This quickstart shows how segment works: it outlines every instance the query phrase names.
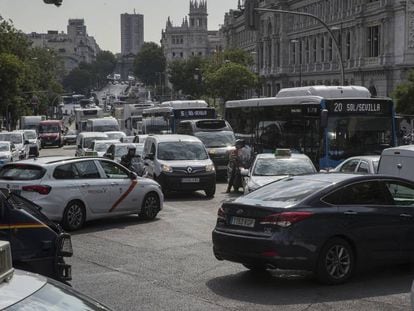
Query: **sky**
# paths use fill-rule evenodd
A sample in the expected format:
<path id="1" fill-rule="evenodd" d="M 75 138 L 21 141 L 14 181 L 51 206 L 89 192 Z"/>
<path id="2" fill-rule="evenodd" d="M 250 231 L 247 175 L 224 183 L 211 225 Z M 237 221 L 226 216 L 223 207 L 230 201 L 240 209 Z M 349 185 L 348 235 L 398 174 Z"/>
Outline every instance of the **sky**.
<path id="1" fill-rule="evenodd" d="M 0 14 L 3 18 L 12 20 L 15 27 L 26 33 L 36 32 L 45 33 L 49 30 L 67 31 L 68 18 L 84 18 L 88 34 L 94 36 L 101 49 L 116 53 L 120 52 L 120 13 L 133 13 L 135 8 L 137 14 L 144 14 L 144 40 L 159 43 L 161 38 L 161 30 L 165 28 L 166 21 L 169 15 L 175 26 L 180 26 L 183 18 L 189 13 L 189 0 L 63 0 L 63 4 L 59 7 L 49 4 L 44 4 L 43 0 L 0 0 Z M 209 17 L 208 22 L 208 30 L 217 30 L 224 21 L 224 14 L 231 9 L 236 9 L 238 0 L 207 0 Z"/>

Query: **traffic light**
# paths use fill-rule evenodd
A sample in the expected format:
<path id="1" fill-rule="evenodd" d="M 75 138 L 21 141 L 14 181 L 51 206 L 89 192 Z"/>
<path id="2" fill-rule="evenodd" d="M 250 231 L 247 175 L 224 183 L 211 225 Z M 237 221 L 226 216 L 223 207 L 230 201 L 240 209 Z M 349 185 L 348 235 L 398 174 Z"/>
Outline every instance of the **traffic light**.
<path id="1" fill-rule="evenodd" d="M 61 5 L 63 0 L 42 0 L 45 2 L 43 3 L 49 4 L 53 4 L 57 6 L 60 6 Z"/>
<path id="2" fill-rule="evenodd" d="M 245 0 L 244 5 L 244 13 L 246 25 L 248 29 L 253 30 L 258 30 L 259 28 L 259 21 L 260 19 L 259 12 L 255 10 L 258 6 L 258 0 Z"/>

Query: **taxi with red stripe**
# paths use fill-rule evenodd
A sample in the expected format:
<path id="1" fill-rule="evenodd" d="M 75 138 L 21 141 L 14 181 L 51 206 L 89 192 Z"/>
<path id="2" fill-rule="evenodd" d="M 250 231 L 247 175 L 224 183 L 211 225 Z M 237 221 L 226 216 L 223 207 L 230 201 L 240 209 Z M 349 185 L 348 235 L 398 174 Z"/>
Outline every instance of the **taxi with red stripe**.
<path id="1" fill-rule="evenodd" d="M 64 228 L 70 231 L 80 229 L 86 221 L 129 214 L 138 214 L 141 219 L 154 219 L 162 208 L 164 198 L 159 184 L 151 179 L 137 177 L 137 175 L 121 165 L 109 159 L 94 157 L 73 158 L 69 157 L 43 157 L 7 164 L 0 169 L 0 186 L 20 195 L 40 206 L 43 213 L 53 221 L 61 222 Z"/>

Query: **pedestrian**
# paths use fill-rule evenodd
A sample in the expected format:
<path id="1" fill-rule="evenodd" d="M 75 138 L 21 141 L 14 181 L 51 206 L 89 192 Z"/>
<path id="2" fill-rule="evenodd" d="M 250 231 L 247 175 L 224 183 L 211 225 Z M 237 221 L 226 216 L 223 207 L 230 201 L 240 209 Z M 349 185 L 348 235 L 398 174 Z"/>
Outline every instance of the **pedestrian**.
<path id="1" fill-rule="evenodd" d="M 245 145 L 245 141 L 242 139 L 238 139 L 235 144 L 236 149 L 232 153 L 229 160 L 229 164 L 231 171 L 226 192 L 226 193 L 230 193 L 232 186 L 238 192 L 238 188 L 242 186 L 242 179 L 240 171 L 241 168 L 249 169 L 251 157 L 251 149 Z"/>

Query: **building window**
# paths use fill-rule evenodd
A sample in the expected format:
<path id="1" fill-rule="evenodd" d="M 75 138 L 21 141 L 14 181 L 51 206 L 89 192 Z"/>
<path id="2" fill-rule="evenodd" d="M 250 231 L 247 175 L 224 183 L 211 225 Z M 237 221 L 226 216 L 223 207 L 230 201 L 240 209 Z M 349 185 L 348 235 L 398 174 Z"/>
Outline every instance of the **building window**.
<path id="1" fill-rule="evenodd" d="M 351 59 L 351 34 L 349 31 L 346 36 L 346 58 L 347 60 Z"/>
<path id="2" fill-rule="evenodd" d="M 296 61 L 296 40 L 295 42 L 291 42 L 292 46 L 292 56 L 291 63 L 295 64 L 295 66 L 297 62 Z"/>
<path id="3" fill-rule="evenodd" d="M 183 58 L 184 57 L 183 52 L 180 52 L 180 57 Z"/>
<path id="4" fill-rule="evenodd" d="M 379 26 L 368 27 L 368 57 L 375 57 L 379 56 L 380 48 L 380 47 L 379 27 Z"/>
<path id="5" fill-rule="evenodd" d="M 328 49 L 328 61 L 332 61 L 333 59 L 333 42 L 332 38 L 329 38 Z"/>
<path id="6" fill-rule="evenodd" d="M 313 40 L 313 62 L 316 63 L 317 59 L 317 40 L 315 37 Z"/>
<path id="7" fill-rule="evenodd" d="M 310 54 L 309 39 L 306 40 L 305 51 L 305 63 L 309 63 L 310 58 Z"/>
<path id="8" fill-rule="evenodd" d="M 172 56 L 175 57 L 176 55 L 175 51 L 174 53 L 173 51 Z"/>
<path id="9" fill-rule="evenodd" d="M 322 36 L 320 42 L 320 48 L 321 62 L 324 62 L 325 60 L 325 38 L 326 37 Z"/>

